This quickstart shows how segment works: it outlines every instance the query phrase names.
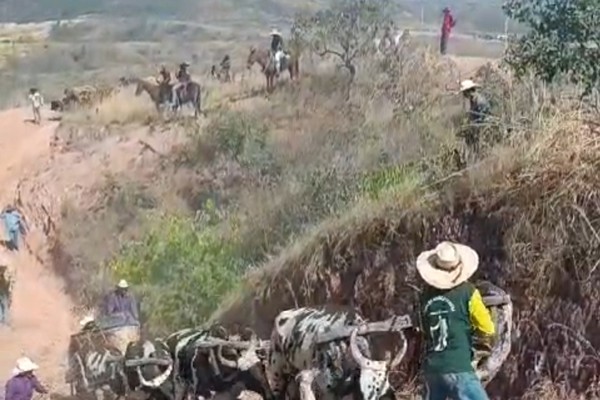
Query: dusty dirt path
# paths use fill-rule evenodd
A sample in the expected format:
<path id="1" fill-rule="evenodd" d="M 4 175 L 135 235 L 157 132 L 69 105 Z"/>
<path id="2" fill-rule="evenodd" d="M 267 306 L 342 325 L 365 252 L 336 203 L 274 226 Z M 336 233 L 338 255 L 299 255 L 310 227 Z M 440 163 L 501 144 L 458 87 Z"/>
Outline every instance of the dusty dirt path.
<path id="1" fill-rule="evenodd" d="M 10 315 L 11 322 L 9 327 L 0 326 L 0 383 L 5 382 L 9 378 L 16 359 L 24 353 L 40 366 L 38 377 L 54 390 L 64 392 L 64 368 L 66 360 L 66 348 L 69 336 L 76 326 L 75 317 L 71 314 L 72 306 L 71 301 L 64 292 L 62 280 L 54 274 L 48 265 L 43 265 L 45 246 L 45 239 L 40 227 L 30 224 L 31 231 L 27 239 L 29 245 L 37 254 L 31 254 L 23 247 L 19 253 L 10 256 L 12 263 L 11 267 L 14 272 L 13 302 Z M 40 127 L 25 121 L 30 114 L 22 108 L 0 112 L 0 207 L 14 200 L 16 186 L 19 180 L 33 175 L 46 165 L 50 153 L 49 142 L 58 124 L 54 122 L 44 121 Z M 0 389 L 4 392 L 4 384 Z"/>

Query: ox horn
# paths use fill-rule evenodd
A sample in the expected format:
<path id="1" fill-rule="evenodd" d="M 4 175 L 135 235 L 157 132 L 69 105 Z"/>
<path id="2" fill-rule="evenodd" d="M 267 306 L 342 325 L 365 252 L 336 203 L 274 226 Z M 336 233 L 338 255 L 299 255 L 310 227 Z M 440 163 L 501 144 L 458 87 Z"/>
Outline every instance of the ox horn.
<path id="1" fill-rule="evenodd" d="M 225 358 L 222 354 L 222 346 L 219 346 L 217 350 L 217 357 L 220 362 L 225 366 L 231 368 L 237 369 L 238 365 L 237 361 L 233 361 Z"/>
<path id="2" fill-rule="evenodd" d="M 396 354 L 392 361 L 390 363 L 390 369 L 392 369 L 399 365 L 402 360 L 404 357 L 408 348 L 408 343 L 405 335 L 403 331 L 399 331 L 397 332 L 401 337 L 402 342 L 402 346 L 401 348 Z"/>
<path id="3" fill-rule="evenodd" d="M 356 341 L 358 330 L 356 327 L 352 332 L 350 338 L 350 347 L 351 353 L 353 357 L 358 364 L 361 369 L 366 369 L 369 365 L 371 360 L 364 356 L 358 346 Z"/>

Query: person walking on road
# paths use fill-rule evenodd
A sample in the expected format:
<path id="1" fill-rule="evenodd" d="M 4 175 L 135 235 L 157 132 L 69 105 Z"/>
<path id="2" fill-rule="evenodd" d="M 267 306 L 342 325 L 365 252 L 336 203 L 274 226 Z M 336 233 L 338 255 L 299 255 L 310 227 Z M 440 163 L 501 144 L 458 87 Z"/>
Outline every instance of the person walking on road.
<path id="1" fill-rule="evenodd" d="M 473 351 L 473 330 L 481 337 L 481 346 L 491 349 L 495 331 L 494 323 L 478 289 L 468 280 L 478 268 L 479 257 L 475 250 L 465 245 L 446 241 L 441 243 L 434 249 L 423 252 L 417 257 L 416 267 L 420 276 L 426 284 L 420 299 L 420 311 L 421 323 L 427 347 L 423 365 L 426 388 L 426 400 L 487 400 L 488 397 L 472 365 Z"/>
<path id="2" fill-rule="evenodd" d="M 11 304 L 12 296 L 12 280 L 9 274 L 7 262 L 0 259 L 0 325 L 8 325 L 9 321 L 9 313 Z"/>
<path id="3" fill-rule="evenodd" d="M 29 98 L 32 108 L 34 120 L 34 124 L 41 124 L 41 108 L 44 104 L 44 100 L 42 96 L 36 88 L 31 88 L 29 92 Z"/>
<path id="4" fill-rule="evenodd" d="M 34 373 L 39 367 L 27 357 L 21 357 L 16 361 L 16 366 L 13 370 L 13 377 L 8 380 L 5 389 L 5 400 L 31 400 L 33 396 L 34 391 L 38 393 L 45 394 L 49 392 L 38 380 Z"/>
<path id="5" fill-rule="evenodd" d="M 0 215 L 0 220 L 4 221 L 4 226 L 8 239 L 5 244 L 8 249 L 12 251 L 18 251 L 20 243 L 20 236 L 26 234 L 27 230 L 27 226 L 21 213 L 15 208 L 9 204 Z"/>

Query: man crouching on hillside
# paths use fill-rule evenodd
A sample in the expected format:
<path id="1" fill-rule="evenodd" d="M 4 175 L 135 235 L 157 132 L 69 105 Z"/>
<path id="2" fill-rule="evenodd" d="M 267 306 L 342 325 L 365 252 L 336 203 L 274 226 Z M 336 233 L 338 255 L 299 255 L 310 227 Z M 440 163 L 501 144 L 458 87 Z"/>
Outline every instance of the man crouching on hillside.
<path id="1" fill-rule="evenodd" d="M 442 242 L 435 249 L 424 252 L 418 256 L 416 265 L 418 273 L 427 285 L 421 296 L 420 303 L 421 322 L 427 346 L 425 358 L 423 366 L 426 386 L 426 400 L 487 400 L 488 397 L 472 365 L 473 330 L 482 336 L 489 346 L 495 333 L 495 329 L 490 313 L 484 304 L 481 294 L 475 286 L 467 281 L 478 268 L 478 254 L 470 247 L 450 242 Z"/>

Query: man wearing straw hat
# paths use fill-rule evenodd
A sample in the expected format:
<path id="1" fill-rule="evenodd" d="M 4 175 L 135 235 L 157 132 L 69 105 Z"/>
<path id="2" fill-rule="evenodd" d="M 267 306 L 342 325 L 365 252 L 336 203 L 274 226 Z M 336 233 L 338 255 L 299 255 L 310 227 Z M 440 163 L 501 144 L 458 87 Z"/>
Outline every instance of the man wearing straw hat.
<path id="1" fill-rule="evenodd" d="M 16 366 L 13 370 L 13 377 L 9 379 L 6 385 L 5 396 L 5 400 L 31 400 L 34 392 L 35 391 L 42 394 L 48 393 L 48 391 L 38 380 L 33 371 L 37 370 L 39 367 L 27 357 L 21 357 L 16 361 Z"/>
<path id="2" fill-rule="evenodd" d="M 107 316 L 111 316 L 120 315 L 124 317 L 127 323 L 139 323 L 139 317 L 137 305 L 134 297 L 128 291 L 129 286 L 126 280 L 121 279 L 114 291 L 109 294 L 105 300 L 104 309 L 104 314 Z"/>
<path id="3" fill-rule="evenodd" d="M 460 82 L 460 93 L 462 93 L 465 98 L 469 100 L 469 116 L 472 123 L 483 123 L 489 113 L 490 106 L 487 100 L 479 90 L 480 86 L 471 79 L 467 79 Z"/>
<path id="4" fill-rule="evenodd" d="M 471 149 L 475 153 L 479 153 L 480 143 L 481 128 L 488 118 L 490 111 L 490 104 L 483 94 L 479 91 L 480 85 L 469 79 L 467 79 L 460 82 L 460 93 L 462 93 L 465 98 L 469 100 L 469 109 L 468 113 L 470 124 L 462 135 L 464 136 L 465 142 Z"/>
<path id="5" fill-rule="evenodd" d="M 426 284 L 420 299 L 421 324 L 426 340 L 427 348 L 423 366 L 426 386 L 426 400 L 472 400 L 489 399 L 472 365 L 473 351 L 473 336 L 474 330 L 489 346 L 495 333 L 495 329 L 490 313 L 484 304 L 480 292 L 468 280 L 478 268 L 478 255 L 475 250 L 465 245 L 445 241 L 439 244 L 435 249 L 426 251 L 419 255 L 416 263 L 417 271 Z"/>

